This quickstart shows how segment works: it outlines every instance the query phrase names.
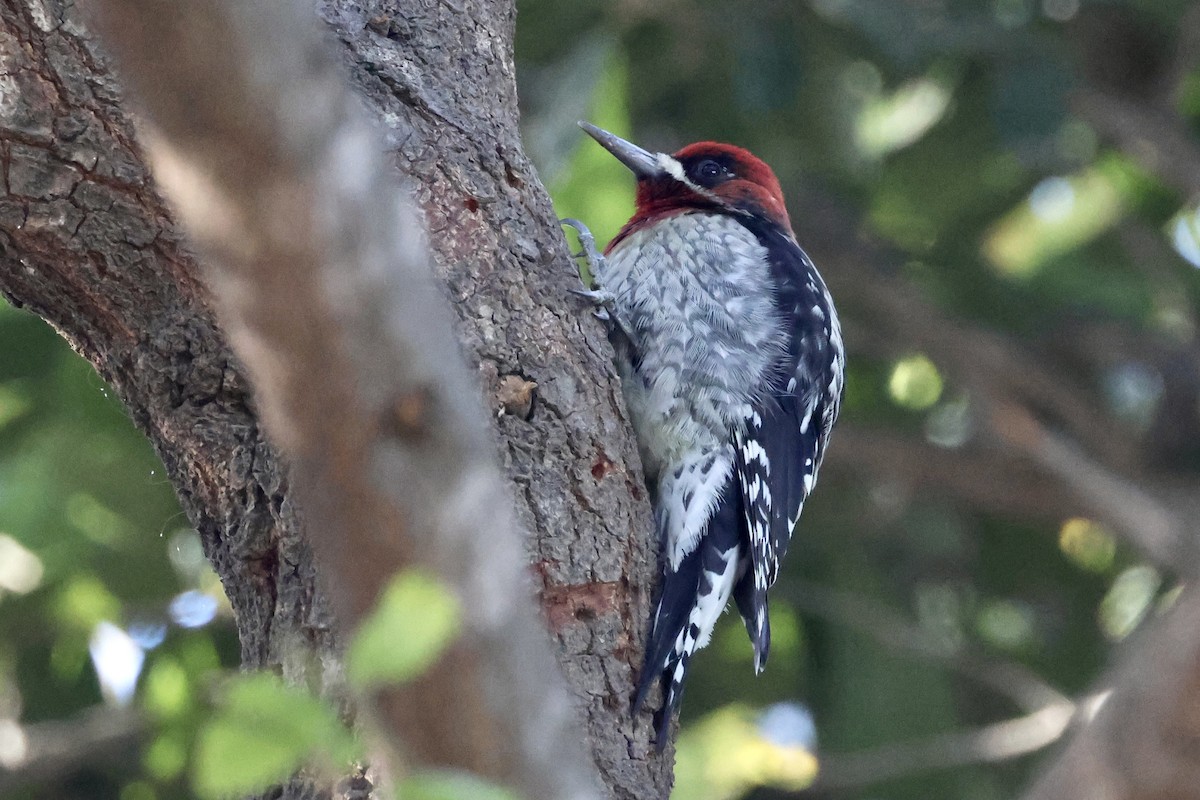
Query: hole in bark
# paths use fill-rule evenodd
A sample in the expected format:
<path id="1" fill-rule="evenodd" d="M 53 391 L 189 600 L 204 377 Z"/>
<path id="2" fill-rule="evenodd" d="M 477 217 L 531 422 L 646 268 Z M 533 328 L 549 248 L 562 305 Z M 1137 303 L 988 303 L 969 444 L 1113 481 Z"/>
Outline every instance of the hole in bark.
<path id="1" fill-rule="evenodd" d="M 591 468 L 591 474 L 597 481 L 601 480 L 611 472 L 614 465 L 606 456 L 602 451 L 599 456 Z"/>
<path id="2" fill-rule="evenodd" d="M 93 265 L 98 276 L 103 279 L 107 277 L 108 269 L 103 254 L 95 251 L 89 251 L 87 254 L 88 259 Z"/>
<path id="3" fill-rule="evenodd" d="M 464 203 L 467 210 L 471 213 L 476 213 L 479 208 L 479 203 L 475 197 L 467 197 Z"/>
<path id="4" fill-rule="evenodd" d="M 536 395 L 537 383 L 527 379 L 520 375 L 513 374 L 501 377 L 496 395 L 497 402 L 501 413 L 517 417 L 529 421 L 532 417 Z"/>
<path id="5" fill-rule="evenodd" d="M 391 18 L 384 14 L 380 14 L 366 21 L 366 27 L 378 34 L 386 37 L 390 31 Z"/>
<path id="6" fill-rule="evenodd" d="M 511 188 L 520 189 L 524 186 L 523 180 L 515 173 L 510 165 L 506 164 L 505 167 L 505 173 L 506 181 Z"/>

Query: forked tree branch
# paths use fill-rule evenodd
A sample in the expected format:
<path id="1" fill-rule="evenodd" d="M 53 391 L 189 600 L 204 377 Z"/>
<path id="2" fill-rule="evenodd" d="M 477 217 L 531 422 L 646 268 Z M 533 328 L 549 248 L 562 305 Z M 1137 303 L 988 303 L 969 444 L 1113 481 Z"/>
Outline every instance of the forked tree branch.
<path id="1" fill-rule="evenodd" d="M 450 583 L 468 611 L 463 637 L 416 690 L 388 692 L 377 719 L 418 761 L 467 768 L 517 787 L 529 797 L 597 797 L 596 780 L 585 759 L 579 724 L 534 610 L 522 543 L 494 458 L 483 406 L 459 351 L 447 305 L 434 281 L 414 213 L 382 155 L 382 145 L 304 2 L 245 3 L 238 0 L 94 0 L 94 16 L 149 117 L 144 138 L 155 175 L 207 262 L 219 318 L 248 370 L 268 431 L 292 462 L 296 494 L 342 623 L 353 630 L 397 569 L 417 563 L 433 568 Z"/>

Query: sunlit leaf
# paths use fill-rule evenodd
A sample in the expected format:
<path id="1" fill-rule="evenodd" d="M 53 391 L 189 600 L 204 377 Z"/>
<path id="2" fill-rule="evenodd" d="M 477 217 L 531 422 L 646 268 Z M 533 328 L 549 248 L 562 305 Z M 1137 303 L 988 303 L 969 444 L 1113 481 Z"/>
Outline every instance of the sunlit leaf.
<path id="1" fill-rule="evenodd" d="M 941 119 L 948 109 L 952 94 L 952 88 L 947 81 L 932 77 L 922 77 L 900 87 L 890 94 L 874 97 L 862 108 L 857 121 L 856 142 L 862 152 L 874 158 L 913 144 Z"/>
<path id="2" fill-rule="evenodd" d="M 7 591 L 19 594 L 28 594 L 40 585 L 44 572 L 44 567 L 38 556 L 23 546 L 13 538 L 0 532 L 0 595 Z"/>
<path id="3" fill-rule="evenodd" d="M 989 643 L 1001 648 L 1014 649 L 1026 646 L 1032 642 L 1035 631 L 1033 613 L 1028 606 L 1009 600 L 992 600 L 983 604 L 977 616 L 976 626 L 981 637 Z"/>
<path id="4" fill-rule="evenodd" d="M 1120 216 L 1122 209 L 1118 178 L 1111 169 L 1093 167 L 1071 176 L 1046 178 L 1035 187 L 1025 201 L 1011 211 L 992 228 L 984 244 L 984 253 L 992 264 L 1003 274 L 1016 277 L 1030 276 L 1054 256 L 1067 252 L 1093 239 L 1110 228 Z"/>
<path id="5" fill-rule="evenodd" d="M 1116 553 L 1116 543 L 1111 533 L 1097 523 L 1084 518 L 1072 518 L 1064 522 L 1059 532 L 1059 545 L 1062 552 L 1076 564 L 1085 570 L 1102 573 L 1106 571 L 1112 566 Z"/>
<path id="6" fill-rule="evenodd" d="M 336 766 L 347 762 L 356 754 L 354 741 L 331 707 L 303 690 L 285 686 L 274 676 L 262 674 L 240 676 L 232 681 L 215 715 L 199 733 L 193 763 L 193 783 L 197 792 L 207 799 L 252 792 L 285 779 L 304 763 L 318 757 Z"/>
<path id="7" fill-rule="evenodd" d="M 163 782 L 174 780 L 183 772 L 187 762 L 187 750 L 177 733 L 169 732 L 158 735 L 149 745 L 143 756 L 143 765 L 148 773 L 156 779 Z"/>
<path id="8" fill-rule="evenodd" d="M 1101 602 L 1099 613 L 1099 623 L 1104 634 L 1114 640 L 1122 639 L 1134 630 L 1150 610 L 1161 584 L 1161 577 L 1157 570 L 1147 565 L 1139 565 L 1125 570 L 1118 575 L 1112 586 Z"/>
<path id="9" fill-rule="evenodd" d="M 421 572 L 409 571 L 396 577 L 384 592 L 375 611 L 359 628 L 346 655 L 347 677 L 353 685 L 361 689 L 385 683 L 402 682 L 417 676 L 434 661 L 457 634 L 460 623 L 460 609 L 457 599 L 445 586 L 432 577 Z"/>
<path id="10" fill-rule="evenodd" d="M 935 365 L 925 355 L 917 354 L 902 359 L 895 364 L 888 383 L 889 394 L 898 405 L 913 410 L 921 410 L 932 407 L 940 398 L 943 386 L 941 377 Z"/>
<path id="11" fill-rule="evenodd" d="M 466 773 L 446 771 L 428 771 L 415 774 L 400 783 L 396 796 L 402 800 L 517 800 L 518 796 L 507 789 L 490 784 Z"/>
<path id="12" fill-rule="evenodd" d="M 192 696 L 190 682 L 186 672 L 174 658 L 166 657 L 159 657 L 152 663 L 145 677 L 142 693 L 142 702 L 147 711 L 154 716 L 161 719 L 177 717 L 190 707 Z"/>
<path id="13" fill-rule="evenodd" d="M 98 579 L 91 575 L 79 575 L 62 589 L 57 599 L 57 611 L 60 621 L 74 628 L 90 632 L 100 621 L 120 619 L 121 603 Z"/>
<path id="14" fill-rule="evenodd" d="M 300 766 L 306 753 L 306 749 L 285 737 L 263 735 L 260 731 L 248 730 L 229 720 L 219 720 L 210 724 L 200 733 L 195 756 L 193 783 L 195 790 L 203 797 L 216 799 L 254 791 L 284 780 Z"/>
<path id="15" fill-rule="evenodd" d="M 817 776 L 818 764 L 816 757 L 806 748 L 797 744 L 782 744 L 765 738 L 756 723 L 756 714 L 745 707 L 736 705 L 719 709 L 683 731 L 677 744 L 675 789 L 672 794 L 673 800 L 731 800 L 758 786 L 767 786 L 797 792 L 811 785 Z"/>

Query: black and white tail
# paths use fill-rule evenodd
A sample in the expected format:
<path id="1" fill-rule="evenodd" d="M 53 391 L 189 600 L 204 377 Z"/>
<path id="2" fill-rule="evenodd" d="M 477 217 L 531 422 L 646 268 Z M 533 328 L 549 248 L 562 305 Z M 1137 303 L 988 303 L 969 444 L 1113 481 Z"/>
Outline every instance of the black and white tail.
<path id="1" fill-rule="evenodd" d="M 655 683 L 661 684 L 664 700 L 656 720 L 656 749 L 661 752 L 667 742 L 671 721 L 679 708 L 691 657 L 695 651 L 707 645 L 716 622 L 728 602 L 743 565 L 739 542 L 742 520 L 740 491 L 732 477 L 721 495 L 704 535 L 673 570 L 668 562 L 633 709 L 635 716 Z"/>

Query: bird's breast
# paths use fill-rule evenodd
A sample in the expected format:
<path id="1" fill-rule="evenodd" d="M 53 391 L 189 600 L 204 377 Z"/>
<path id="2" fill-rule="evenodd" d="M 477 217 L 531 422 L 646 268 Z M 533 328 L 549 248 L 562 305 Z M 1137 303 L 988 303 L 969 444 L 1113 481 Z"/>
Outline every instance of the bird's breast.
<path id="1" fill-rule="evenodd" d="M 629 353 L 618 353 L 626 398 L 647 461 L 670 463 L 675 454 L 705 444 L 728 442 L 730 431 L 748 415 L 750 404 L 761 397 L 785 350 L 785 332 L 776 305 L 767 252 L 754 235 L 735 219 L 724 214 L 690 213 L 670 217 L 632 232 L 611 251 L 597 280 L 614 295 L 618 318 L 627 335 Z"/>

